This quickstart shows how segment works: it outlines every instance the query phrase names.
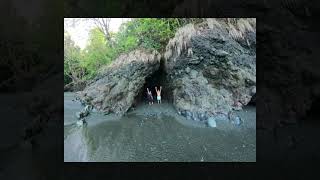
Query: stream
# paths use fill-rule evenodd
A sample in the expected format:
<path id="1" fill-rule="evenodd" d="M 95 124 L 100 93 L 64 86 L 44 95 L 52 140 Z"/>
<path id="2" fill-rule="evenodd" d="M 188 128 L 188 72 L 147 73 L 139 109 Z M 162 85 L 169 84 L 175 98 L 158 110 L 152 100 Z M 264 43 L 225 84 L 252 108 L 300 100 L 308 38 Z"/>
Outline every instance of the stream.
<path id="1" fill-rule="evenodd" d="M 189 121 L 177 114 L 172 105 L 167 103 L 150 105 L 144 104 L 139 105 L 136 109 L 130 110 L 128 114 L 123 117 L 118 117 L 114 115 L 104 115 L 101 113 L 93 112 L 86 118 L 87 124 L 80 126 L 76 124 L 77 119 L 75 114 L 83 108 L 79 102 L 75 101 L 74 93 L 64 93 L 64 161 L 67 162 L 168 162 L 256 162 L 256 108 L 253 106 L 247 106 L 242 110 L 237 112 L 243 121 L 239 127 L 228 122 L 217 122 L 217 128 L 211 128 L 197 122 Z"/>

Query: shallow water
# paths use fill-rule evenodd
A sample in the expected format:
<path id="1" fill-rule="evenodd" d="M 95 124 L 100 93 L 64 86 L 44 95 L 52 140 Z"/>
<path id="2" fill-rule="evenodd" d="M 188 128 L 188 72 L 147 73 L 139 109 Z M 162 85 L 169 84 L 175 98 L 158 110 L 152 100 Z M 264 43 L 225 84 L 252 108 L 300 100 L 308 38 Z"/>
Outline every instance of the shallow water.
<path id="1" fill-rule="evenodd" d="M 254 107 L 248 107 L 238 113 L 244 122 L 241 126 L 237 126 L 233 125 L 228 122 L 217 122 L 217 128 L 210 128 L 196 122 L 191 122 L 182 117 L 178 116 L 171 104 L 165 103 L 161 105 L 155 104 L 151 106 L 147 105 L 141 105 L 136 109 L 130 112 L 124 117 L 108 116 L 98 113 L 92 113 L 87 118 L 87 124 L 83 126 L 78 126 L 75 124 L 76 120 L 75 113 L 83 107 L 77 102 L 72 100 L 74 97 L 73 93 L 65 93 L 64 140 L 64 162 L 87 161 L 93 161 L 97 162 L 106 161 L 112 161 L 157 162 L 168 161 L 172 162 L 211 161 L 217 162 L 236 161 L 256 162 L 256 130 L 255 125 L 256 115 Z"/>

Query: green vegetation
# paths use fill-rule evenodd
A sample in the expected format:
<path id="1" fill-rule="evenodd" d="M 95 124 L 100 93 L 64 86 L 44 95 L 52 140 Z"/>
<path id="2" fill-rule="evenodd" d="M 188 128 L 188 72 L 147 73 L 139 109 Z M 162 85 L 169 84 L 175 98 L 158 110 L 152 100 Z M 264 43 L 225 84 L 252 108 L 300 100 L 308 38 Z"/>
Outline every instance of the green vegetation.
<path id="1" fill-rule="evenodd" d="M 191 19 L 165 18 L 137 18 L 122 24 L 118 32 L 114 34 L 110 33 L 111 39 L 112 42 L 108 42 L 103 32 L 97 27 L 91 30 L 89 34 L 89 42 L 85 49 L 81 50 L 80 48 L 75 46 L 75 44 L 71 39 L 69 34 L 65 31 L 64 40 L 64 83 L 66 84 L 94 78 L 101 66 L 108 65 L 122 53 L 125 53 L 141 47 L 148 49 L 156 50 L 160 52 L 164 50 L 167 43 L 174 35 L 177 29 L 181 26 L 193 20 Z"/>

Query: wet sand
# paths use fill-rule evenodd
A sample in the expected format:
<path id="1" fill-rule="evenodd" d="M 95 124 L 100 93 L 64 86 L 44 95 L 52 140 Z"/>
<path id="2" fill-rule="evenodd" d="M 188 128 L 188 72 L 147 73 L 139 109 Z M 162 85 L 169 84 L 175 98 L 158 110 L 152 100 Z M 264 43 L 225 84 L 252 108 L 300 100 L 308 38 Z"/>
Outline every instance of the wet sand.
<path id="1" fill-rule="evenodd" d="M 64 140 L 64 162 L 90 161 L 99 162 L 162 162 L 166 161 L 173 162 L 230 162 L 234 161 L 239 162 L 256 162 L 256 116 L 255 107 L 247 107 L 243 110 L 236 113 L 243 119 L 243 124 L 236 126 L 228 122 L 217 122 L 217 128 L 211 128 L 201 123 L 188 120 L 177 114 L 172 105 L 167 103 L 150 105 L 144 104 L 139 105 L 136 109 L 129 111 L 127 115 L 123 117 L 119 117 L 112 115 L 105 116 L 100 113 L 94 112 L 86 118 L 87 123 L 84 127 L 75 125 L 76 120 L 75 113 L 83 108 L 78 101 L 72 101 L 75 96 L 71 93 L 65 93 Z"/>

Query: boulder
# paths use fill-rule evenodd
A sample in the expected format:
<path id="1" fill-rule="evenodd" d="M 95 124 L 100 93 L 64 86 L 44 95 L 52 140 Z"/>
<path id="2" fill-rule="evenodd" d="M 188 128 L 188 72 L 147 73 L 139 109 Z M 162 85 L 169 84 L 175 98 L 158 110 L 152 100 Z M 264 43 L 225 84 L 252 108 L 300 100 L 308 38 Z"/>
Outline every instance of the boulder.
<path id="1" fill-rule="evenodd" d="M 233 122 L 235 125 L 240 125 L 241 123 L 241 118 L 237 116 L 237 118 L 236 116 Z"/>
<path id="2" fill-rule="evenodd" d="M 208 126 L 211 127 L 216 127 L 216 122 L 214 118 L 212 117 L 211 116 L 208 120 Z"/>
<path id="3" fill-rule="evenodd" d="M 89 115 L 91 110 L 92 110 L 92 106 L 86 105 L 84 109 L 79 112 L 76 113 L 76 117 L 79 119 L 81 119 Z"/>
<path id="4" fill-rule="evenodd" d="M 77 120 L 76 124 L 79 126 L 82 126 L 86 124 L 86 120 L 83 118 L 78 120 Z"/>
<path id="5" fill-rule="evenodd" d="M 82 117 L 82 116 L 81 112 L 77 112 L 76 115 L 77 119 L 83 118 Z"/>

